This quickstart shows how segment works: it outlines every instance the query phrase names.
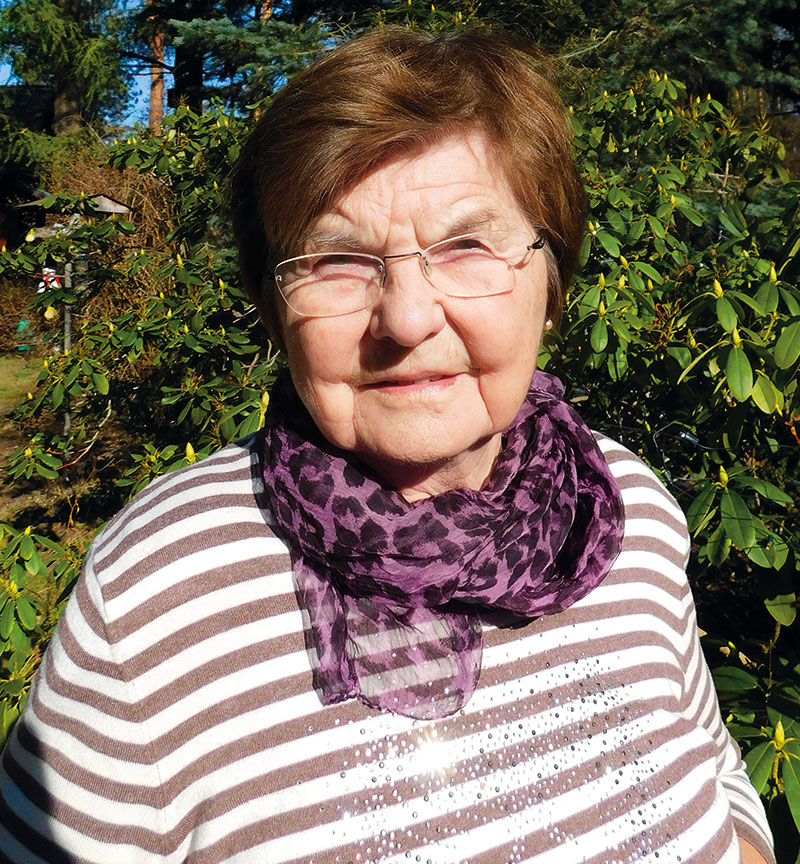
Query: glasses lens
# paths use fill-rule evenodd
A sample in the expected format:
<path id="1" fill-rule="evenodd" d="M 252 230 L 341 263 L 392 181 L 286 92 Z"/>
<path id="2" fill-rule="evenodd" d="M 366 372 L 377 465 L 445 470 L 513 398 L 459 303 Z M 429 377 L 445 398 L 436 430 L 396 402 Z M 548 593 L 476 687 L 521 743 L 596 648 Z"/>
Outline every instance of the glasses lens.
<path id="1" fill-rule="evenodd" d="M 424 259 L 429 269 L 429 278 L 436 288 L 448 296 L 459 297 L 491 296 L 510 292 L 514 286 L 514 268 L 526 262 L 526 258 L 530 255 L 533 238 L 525 232 L 489 231 L 462 235 L 436 243 L 425 251 Z"/>
<path id="2" fill-rule="evenodd" d="M 380 259 L 365 255 L 346 253 L 327 253 L 301 256 L 281 262 L 275 269 L 276 283 L 287 305 L 297 313 L 308 317 L 324 317 L 345 314 L 366 308 L 374 302 L 380 289 L 383 265 Z"/>

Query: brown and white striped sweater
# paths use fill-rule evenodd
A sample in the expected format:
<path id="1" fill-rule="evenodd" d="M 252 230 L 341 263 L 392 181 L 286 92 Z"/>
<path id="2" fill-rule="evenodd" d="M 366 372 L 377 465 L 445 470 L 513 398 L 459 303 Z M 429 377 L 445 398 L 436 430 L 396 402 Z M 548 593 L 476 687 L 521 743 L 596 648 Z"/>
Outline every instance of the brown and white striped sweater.
<path id="1" fill-rule="evenodd" d="M 151 484 L 101 533 L 90 554 L 3 759 L 0 805 L 0 854 L 15 862 L 102 862 L 106 864 L 253 862 L 496 864 L 508 862 L 698 864 L 740 861 L 734 831 L 774 861 L 764 812 L 720 717 L 712 683 L 698 643 L 693 604 L 684 569 L 689 545 L 682 514 L 674 501 L 639 459 L 608 439 L 599 440 L 622 490 L 627 517 L 623 552 L 603 584 L 567 611 L 516 629 L 487 629 L 479 688 L 463 710 L 448 718 L 424 722 L 370 710 L 355 701 L 324 707 L 311 686 L 311 667 L 286 548 L 273 532 L 263 496 L 258 438 L 252 438 Z"/>

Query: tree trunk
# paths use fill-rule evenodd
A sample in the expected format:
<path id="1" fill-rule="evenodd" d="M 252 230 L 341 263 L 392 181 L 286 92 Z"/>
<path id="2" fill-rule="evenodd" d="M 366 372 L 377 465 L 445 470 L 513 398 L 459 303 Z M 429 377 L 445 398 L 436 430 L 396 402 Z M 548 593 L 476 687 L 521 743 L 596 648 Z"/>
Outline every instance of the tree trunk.
<path id="1" fill-rule="evenodd" d="M 204 80 L 203 71 L 203 57 L 194 46 L 175 49 L 175 58 L 174 77 L 176 98 L 175 103 L 182 101 L 192 109 L 198 113 L 202 111 L 202 93 Z"/>
<path id="2" fill-rule="evenodd" d="M 156 136 L 161 136 L 162 126 L 164 89 L 164 70 L 163 66 L 164 56 L 164 40 L 163 33 L 157 29 L 150 38 L 150 51 L 154 61 L 150 68 L 149 126 L 151 133 Z"/>
<path id="3" fill-rule="evenodd" d="M 80 83 L 72 77 L 67 77 L 57 83 L 53 103 L 52 129 L 55 135 L 73 134 L 79 131 L 83 125 L 83 111 L 84 105 Z M 65 18 L 80 21 L 80 5 L 79 0 L 58 0 L 58 4 L 61 8 Z"/>
<path id="4" fill-rule="evenodd" d="M 83 107 L 80 89 L 74 81 L 66 81 L 56 91 L 53 101 L 53 110 L 52 129 L 55 135 L 73 134 L 79 131 L 83 125 L 82 109 Z"/>

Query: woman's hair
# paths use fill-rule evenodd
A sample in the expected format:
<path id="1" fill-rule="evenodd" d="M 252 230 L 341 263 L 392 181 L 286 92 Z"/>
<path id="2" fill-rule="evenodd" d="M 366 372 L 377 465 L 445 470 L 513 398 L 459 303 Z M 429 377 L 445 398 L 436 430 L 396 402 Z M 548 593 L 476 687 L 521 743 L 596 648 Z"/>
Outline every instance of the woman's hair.
<path id="1" fill-rule="evenodd" d="M 282 343 L 274 286 L 263 275 L 281 259 L 298 253 L 310 224 L 363 178 L 390 159 L 436 145 L 455 135 L 483 131 L 520 207 L 545 240 L 548 263 L 548 317 L 557 320 L 573 272 L 583 232 L 584 192 L 570 152 L 571 132 L 564 108 L 547 76 L 547 61 L 498 34 L 463 33 L 434 36 L 425 32 L 389 28 L 345 42 L 296 76 L 279 92 L 259 120 L 234 169 L 231 184 L 231 206 L 244 284 L 274 340 Z"/>

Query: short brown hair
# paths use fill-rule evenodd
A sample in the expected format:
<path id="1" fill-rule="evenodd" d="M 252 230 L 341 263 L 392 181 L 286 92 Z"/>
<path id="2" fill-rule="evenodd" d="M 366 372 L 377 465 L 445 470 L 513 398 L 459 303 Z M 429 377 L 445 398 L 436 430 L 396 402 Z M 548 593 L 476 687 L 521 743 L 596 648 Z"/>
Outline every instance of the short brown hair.
<path id="1" fill-rule="evenodd" d="M 435 36 L 421 31 L 388 28 L 345 42 L 291 80 L 266 109 L 242 151 L 231 180 L 231 206 L 244 284 L 274 340 L 282 343 L 274 290 L 265 290 L 264 270 L 296 252 L 310 224 L 364 177 L 391 158 L 429 147 L 459 133 L 477 130 L 484 132 L 523 212 L 545 239 L 548 252 L 548 318 L 557 319 L 574 269 L 583 232 L 584 192 L 570 152 L 571 132 L 564 108 L 550 80 L 547 61 L 503 35 L 471 32 Z"/>

